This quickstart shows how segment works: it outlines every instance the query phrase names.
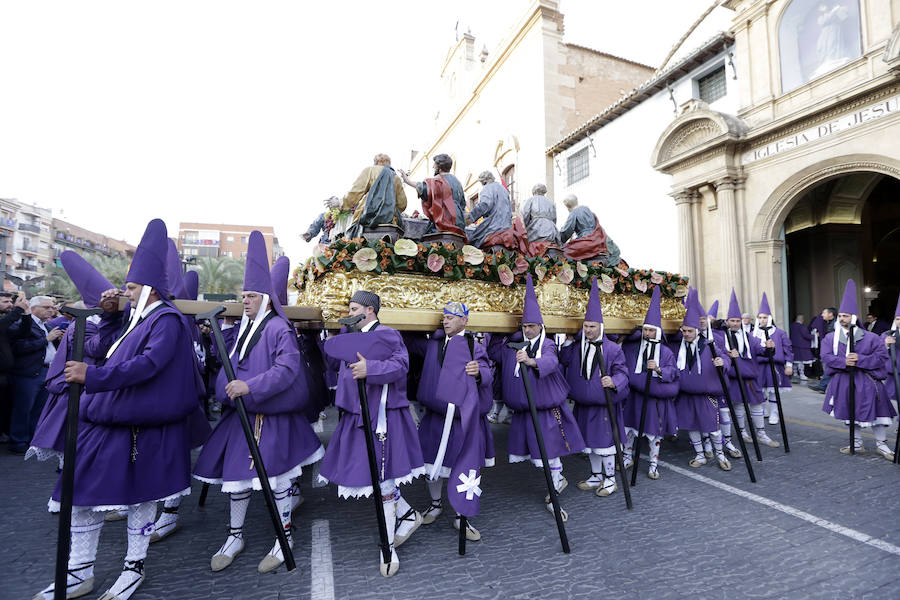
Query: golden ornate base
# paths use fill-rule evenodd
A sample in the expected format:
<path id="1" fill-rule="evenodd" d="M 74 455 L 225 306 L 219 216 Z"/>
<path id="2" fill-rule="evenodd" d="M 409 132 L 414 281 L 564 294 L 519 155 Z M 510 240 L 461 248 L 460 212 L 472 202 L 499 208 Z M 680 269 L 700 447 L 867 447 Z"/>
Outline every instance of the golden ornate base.
<path id="1" fill-rule="evenodd" d="M 450 301 L 463 301 L 470 309 L 469 328 L 476 331 L 506 332 L 518 329 L 524 297 L 524 286 L 508 287 L 499 283 L 471 280 L 451 281 L 436 277 L 409 274 L 375 275 L 358 271 L 348 273 L 332 272 L 315 281 L 307 281 L 298 298 L 297 305 L 320 308 L 327 327 L 337 327 L 336 320 L 347 313 L 348 300 L 356 290 L 363 289 L 379 294 L 381 300 L 380 321 L 397 329 L 426 331 L 438 328 L 444 305 Z M 575 332 L 581 328 L 589 291 L 555 282 L 535 286 L 546 327 L 553 332 Z M 642 322 L 651 298 L 642 294 L 605 294 L 600 292 L 606 330 L 612 333 L 628 332 Z M 669 332 L 678 328 L 684 315 L 684 307 L 678 298 L 662 298 L 663 328 Z"/>

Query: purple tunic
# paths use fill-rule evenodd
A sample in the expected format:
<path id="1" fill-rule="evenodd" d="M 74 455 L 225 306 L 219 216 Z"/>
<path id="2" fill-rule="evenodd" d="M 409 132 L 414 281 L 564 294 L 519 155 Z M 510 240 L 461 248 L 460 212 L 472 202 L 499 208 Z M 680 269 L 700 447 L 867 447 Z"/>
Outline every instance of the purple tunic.
<path id="1" fill-rule="evenodd" d="M 186 419 L 196 405 L 192 368 L 192 351 L 189 332 L 184 329 L 180 313 L 164 303 L 140 321 L 102 366 L 94 365 L 87 368 L 75 465 L 74 505 L 107 509 L 163 499 L 189 493 L 190 481 L 189 431 Z M 59 483 L 52 498 L 59 501 Z"/>
<path id="2" fill-rule="evenodd" d="M 769 328 L 769 336 L 775 343 L 774 354 L 775 372 L 778 379 L 778 387 L 782 389 L 791 389 L 790 377 L 785 375 L 785 363 L 794 361 L 794 355 L 791 340 L 783 330 L 775 328 Z M 770 363 L 769 362 L 769 354 L 764 345 L 764 339 L 760 341 L 763 346 L 763 352 L 756 357 L 758 372 L 757 384 L 762 388 L 773 388 Z"/>
<path id="3" fill-rule="evenodd" d="M 366 389 L 370 412 L 377 412 L 384 385 L 387 386 L 386 412 L 387 434 L 383 441 L 375 439 L 376 464 L 380 466 L 380 480 L 394 479 L 399 483 L 407 483 L 424 472 L 422 455 L 417 431 L 409 410 L 406 388 L 409 359 L 400 332 L 378 323 L 377 330 L 390 348 L 390 356 L 384 360 L 367 359 Z M 348 364 L 340 364 L 335 403 L 342 413 L 328 447 L 320 469 L 321 479 L 339 484 L 339 495 L 346 497 L 368 496 L 373 493 L 357 385 Z M 371 422 L 374 431 L 378 423 L 374 417 Z"/>
<path id="4" fill-rule="evenodd" d="M 883 381 L 887 376 L 887 367 L 889 359 L 884 342 L 877 335 L 858 328 L 854 330 L 862 333 L 862 338 L 854 344 L 854 351 L 860 356 L 852 376 L 855 383 L 855 422 L 865 426 L 880 424 L 890 425 L 897 414 L 887 396 Z M 821 357 L 826 373 L 832 376 L 827 387 L 823 407 L 823 411 L 841 420 L 850 421 L 849 395 L 849 382 L 851 375 L 846 365 L 846 345 L 839 342 L 837 354 L 833 352 L 833 337 L 837 332 L 827 334 L 821 346 Z"/>
<path id="5" fill-rule="evenodd" d="M 605 391 L 601 383 L 599 364 L 594 360 L 591 365 L 592 369 L 588 379 L 584 378 L 582 368 L 582 340 L 583 332 L 578 332 L 573 343 L 563 348 L 560 353 L 560 362 L 564 369 L 570 389 L 569 397 L 575 401 L 573 413 L 586 445 L 585 451 L 598 450 L 606 450 L 614 446 L 614 439 L 608 411 Z M 613 380 L 616 387 L 610 391 L 621 443 L 625 441 L 623 402 L 628 397 L 629 387 L 628 373 L 622 348 L 605 337 L 602 344 L 604 370 Z"/>
<path id="6" fill-rule="evenodd" d="M 690 369 L 685 361 L 685 368 L 679 371 L 679 391 L 675 406 L 678 429 L 711 433 L 719 430 L 719 399 L 723 393 L 710 350 L 704 339 L 700 338 L 698 345 L 698 359 Z M 726 369 L 730 364 L 730 360 L 721 347 L 717 343 L 716 348 L 719 357 L 723 358 Z"/>
<path id="7" fill-rule="evenodd" d="M 678 371 L 674 354 L 668 347 L 660 343 L 659 366 L 662 371 L 661 376 L 652 375 L 650 383 L 644 429 L 645 435 L 652 436 L 671 435 L 677 432 L 677 419 L 675 411 L 675 399 L 678 393 Z M 639 357 L 640 343 L 638 337 L 638 342 L 631 341 L 624 343 L 624 350 L 629 379 L 629 396 L 624 405 L 625 427 L 636 432 L 639 428 L 643 401 L 643 394 L 647 378 L 646 372 L 634 373 Z"/>
<path id="8" fill-rule="evenodd" d="M 803 323 L 795 322 L 790 324 L 790 339 L 794 354 L 794 361 L 802 363 L 809 362 L 815 360 L 811 348 L 813 337 L 809 329 Z"/>
<path id="9" fill-rule="evenodd" d="M 75 327 L 74 323 L 65 333 L 52 363 L 49 367 L 45 384 L 48 391 L 48 397 L 40 415 L 31 444 L 39 460 L 45 460 L 53 456 L 60 456 L 64 453 L 66 422 L 68 407 L 68 385 L 65 381 L 64 371 L 66 362 L 71 359 L 74 343 Z M 84 357 L 84 361 L 91 366 L 103 358 L 110 345 L 115 341 L 121 325 L 121 318 L 111 317 L 97 325 L 91 322 L 86 322 Z"/>
<path id="10" fill-rule="evenodd" d="M 425 413 L 419 425 L 418 435 L 425 466 L 429 471 L 437 456 L 443 430 L 447 406 L 437 398 L 438 383 L 442 368 L 439 362 L 439 353 L 446 337 L 442 330 L 437 330 L 429 340 L 419 336 L 404 336 L 407 348 L 411 354 L 424 356 L 422 374 L 418 389 L 418 400 L 425 409 Z M 486 417 L 493 404 L 492 391 L 493 376 L 484 345 L 474 341 L 473 348 L 474 358 L 480 365 L 481 382 L 478 386 L 479 404 L 479 422 L 481 431 L 485 441 L 485 460 L 488 466 L 492 465 L 495 457 L 491 429 Z M 440 476 L 449 476 L 450 470 L 460 452 L 463 437 L 460 425 L 460 411 L 456 409 L 448 440 Z"/>
<path id="11" fill-rule="evenodd" d="M 895 343 L 895 348 L 894 355 L 897 361 L 892 363 L 890 350 L 885 346 L 887 353 L 885 388 L 888 399 L 897 400 L 894 376 L 895 370 L 900 375 L 900 348 Z M 889 330 L 881 334 L 882 341 L 887 337 L 893 335 L 900 342 L 900 338 L 897 334 L 896 330 Z"/>
<path id="12" fill-rule="evenodd" d="M 748 333 L 747 338 L 752 359 L 746 356 L 746 348 L 743 355 L 735 359 L 731 358 L 731 365 L 727 371 L 729 392 L 733 403 L 737 406 L 742 405 L 741 385 L 738 381 L 734 363 L 738 364 L 748 404 L 761 404 L 765 400 L 758 387 L 759 371 L 757 360 L 762 353 L 764 349 L 759 339 Z M 741 332 L 735 332 L 735 338 L 739 336 Z"/>
<path id="13" fill-rule="evenodd" d="M 569 387 L 560 369 L 555 345 L 552 339 L 545 337 L 541 350 L 541 357 L 536 359 L 537 367 L 529 370 L 531 385 L 548 459 L 555 458 L 581 452 L 585 446 L 583 438 L 566 400 L 569 392 Z M 508 441 L 509 461 L 516 462 L 530 459 L 539 466 L 541 458 L 524 386 L 522 379 L 515 374 L 516 360 L 516 351 L 497 343 L 493 348 L 495 354 L 491 357 L 501 366 L 503 398 L 508 407 L 513 410 Z M 509 338 L 514 341 L 521 341 L 521 334 L 517 333 Z"/>
<path id="14" fill-rule="evenodd" d="M 293 329 L 288 322 L 271 311 L 250 341 L 250 346 L 243 359 L 239 361 L 239 350 L 230 358 L 237 379 L 245 382 L 251 391 L 243 399 L 250 423 L 254 429 L 262 460 L 269 478 L 292 478 L 300 474 L 303 466 L 318 461 L 323 453 L 322 445 L 304 415 L 304 408 L 310 400 L 307 393 L 306 377 Z M 194 476 L 203 481 L 223 484 L 223 491 L 230 492 L 261 488 L 258 477 L 234 403 L 225 392 L 227 381 L 223 368 L 219 374 L 216 384 L 216 396 L 223 406 L 222 417 L 201 451 L 194 468 Z"/>

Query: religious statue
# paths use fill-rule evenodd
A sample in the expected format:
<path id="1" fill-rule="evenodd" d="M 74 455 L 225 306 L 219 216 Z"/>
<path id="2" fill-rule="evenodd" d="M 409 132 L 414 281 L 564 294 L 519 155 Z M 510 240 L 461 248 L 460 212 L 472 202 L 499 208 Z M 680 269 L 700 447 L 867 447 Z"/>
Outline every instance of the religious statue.
<path id="1" fill-rule="evenodd" d="M 508 229 L 512 226 L 511 219 L 511 208 L 509 194 L 504 186 L 495 181 L 493 174 L 489 171 L 484 171 L 477 177 L 482 186 L 477 203 L 473 208 L 471 212 L 466 214 L 466 221 L 473 224 L 467 227 L 468 240 L 471 245 L 478 247 L 482 246 L 486 238 L 491 234 Z"/>

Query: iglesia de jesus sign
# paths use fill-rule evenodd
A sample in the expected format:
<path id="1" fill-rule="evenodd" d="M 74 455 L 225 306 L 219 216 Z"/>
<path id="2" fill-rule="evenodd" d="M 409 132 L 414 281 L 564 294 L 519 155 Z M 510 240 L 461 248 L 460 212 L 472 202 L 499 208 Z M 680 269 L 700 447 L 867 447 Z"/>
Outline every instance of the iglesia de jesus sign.
<path id="1" fill-rule="evenodd" d="M 742 161 L 745 165 L 767 157 L 797 148 L 804 145 L 835 134 L 893 114 L 900 113 L 900 95 L 898 95 L 863 108 L 834 120 L 805 130 L 778 140 L 761 147 L 755 148 L 743 154 Z"/>

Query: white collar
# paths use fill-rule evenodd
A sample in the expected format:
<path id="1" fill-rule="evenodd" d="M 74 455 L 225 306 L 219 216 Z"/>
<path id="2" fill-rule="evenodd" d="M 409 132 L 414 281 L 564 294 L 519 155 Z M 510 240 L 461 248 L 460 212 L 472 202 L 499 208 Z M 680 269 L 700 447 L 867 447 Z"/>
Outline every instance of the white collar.
<path id="1" fill-rule="evenodd" d="M 164 303 L 160 300 L 158 300 L 147 306 L 141 314 L 141 318 L 145 318 L 154 310 L 160 305 Z"/>
<path id="2" fill-rule="evenodd" d="M 376 317 L 376 319 L 368 323 L 362 327 L 360 329 L 361 332 L 367 332 L 369 331 L 379 323 L 378 319 Z"/>

